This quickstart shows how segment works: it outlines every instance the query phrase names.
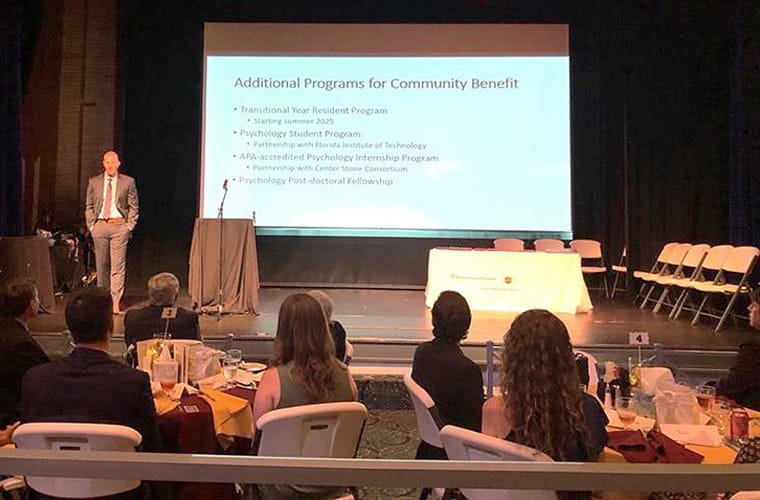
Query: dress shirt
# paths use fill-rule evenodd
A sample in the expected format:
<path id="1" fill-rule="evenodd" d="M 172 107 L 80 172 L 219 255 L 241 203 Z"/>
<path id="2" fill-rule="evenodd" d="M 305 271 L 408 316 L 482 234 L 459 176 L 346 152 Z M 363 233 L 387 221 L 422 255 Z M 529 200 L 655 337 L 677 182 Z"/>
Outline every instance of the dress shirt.
<path id="1" fill-rule="evenodd" d="M 107 174 L 104 174 L 103 179 L 103 206 L 98 216 L 99 219 L 105 219 L 104 215 L 106 207 L 105 202 L 107 196 L 108 178 L 112 179 L 112 191 L 110 213 L 109 218 L 116 218 L 124 216 L 119 211 L 116 204 L 118 189 L 118 173 L 111 177 Z"/>

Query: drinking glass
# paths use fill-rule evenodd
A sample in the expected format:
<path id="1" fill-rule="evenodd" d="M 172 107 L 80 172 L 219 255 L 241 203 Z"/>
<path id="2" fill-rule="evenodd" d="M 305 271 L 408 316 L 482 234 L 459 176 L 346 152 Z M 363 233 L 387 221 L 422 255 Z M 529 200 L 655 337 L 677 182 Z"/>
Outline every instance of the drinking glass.
<path id="1" fill-rule="evenodd" d="M 714 404 L 711 414 L 720 434 L 727 437 L 730 433 L 730 416 L 732 408 L 730 404 L 722 401 L 719 401 Z"/>
<path id="2" fill-rule="evenodd" d="M 179 366 L 178 362 L 172 360 L 170 361 L 156 361 L 153 366 L 154 370 L 154 378 L 157 379 L 164 393 L 171 398 L 171 393 L 177 382 L 179 371 Z"/>
<path id="3" fill-rule="evenodd" d="M 235 386 L 234 382 L 233 382 L 237 372 L 240 361 L 235 359 L 236 358 L 225 357 L 222 361 L 223 374 L 226 381 L 225 388 L 231 388 Z"/>
<path id="4" fill-rule="evenodd" d="M 240 349 L 228 349 L 225 354 L 225 358 L 230 359 L 239 364 L 241 362 L 242 362 L 243 357 L 242 352 Z"/>
<path id="5" fill-rule="evenodd" d="M 625 396 L 621 396 L 615 399 L 615 408 L 619 418 L 624 427 L 627 428 L 631 426 L 635 422 L 637 415 L 635 401 L 634 397 Z"/>
<path id="6" fill-rule="evenodd" d="M 696 395 L 697 401 L 702 410 L 707 413 L 711 413 L 714 407 L 715 403 L 716 394 L 716 390 L 715 386 L 703 384 L 697 387 L 696 391 Z"/>

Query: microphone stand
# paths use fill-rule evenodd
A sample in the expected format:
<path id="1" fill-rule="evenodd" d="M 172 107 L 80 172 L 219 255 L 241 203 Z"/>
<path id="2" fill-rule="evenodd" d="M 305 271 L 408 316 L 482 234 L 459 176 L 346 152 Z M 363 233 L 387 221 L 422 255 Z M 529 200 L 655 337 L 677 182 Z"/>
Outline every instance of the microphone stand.
<path id="1" fill-rule="evenodd" d="M 219 243 L 218 272 L 217 317 L 217 321 L 221 320 L 221 316 L 223 312 L 224 305 L 223 304 L 224 297 L 223 296 L 223 279 L 222 275 L 223 271 L 223 219 L 224 221 L 223 212 L 224 202 L 225 202 L 228 190 L 226 179 L 223 186 L 224 193 L 218 210 L 219 232 Z"/>

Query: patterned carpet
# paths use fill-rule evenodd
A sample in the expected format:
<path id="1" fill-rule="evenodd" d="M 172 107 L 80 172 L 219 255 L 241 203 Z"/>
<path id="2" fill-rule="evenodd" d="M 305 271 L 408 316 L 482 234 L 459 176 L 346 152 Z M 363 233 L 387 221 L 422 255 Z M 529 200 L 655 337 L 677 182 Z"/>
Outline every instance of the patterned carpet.
<path id="1" fill-rule="evenodd" d="M 358 452 L 358 458 L 364 458 L 413 459 L 419 442 L 417 427 L 413 410 L 397 410 L 380 409 L 376 410 L 370 410 Z M 396 499 L 419 499 L 420 488 L 381 488 L 361 487 L 359 492 L 361 500 Z"/>

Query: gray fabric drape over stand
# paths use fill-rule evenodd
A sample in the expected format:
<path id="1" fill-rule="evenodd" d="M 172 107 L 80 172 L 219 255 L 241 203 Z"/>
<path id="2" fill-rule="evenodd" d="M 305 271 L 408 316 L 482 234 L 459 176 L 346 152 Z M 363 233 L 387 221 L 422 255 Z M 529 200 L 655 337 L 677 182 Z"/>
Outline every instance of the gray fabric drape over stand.
<path id="1" fill-rule="evenodd" d="M 46 238 L 32 237 L 0 237 L 0 277 L 4 280 L 16 277 L 29 277 L 35 281 L 39 296 L 41 311 L 51 313 L 55 311 L 54 284 L 49 242 Z"/>
<path id="2" fill-rule="evenodd" d="M 258 262 L 253 223 L 248 219 L 223 219 L 222 224 L 222 275 L 223 313 L 258 313 L 258 295 L 259 281 Z M 190 252 L 189 289 L 192 300 L 197 304 L 202 312 L 212 313 L 218 311 L 220 221 L 216 219 L 196 219 Z"/>

